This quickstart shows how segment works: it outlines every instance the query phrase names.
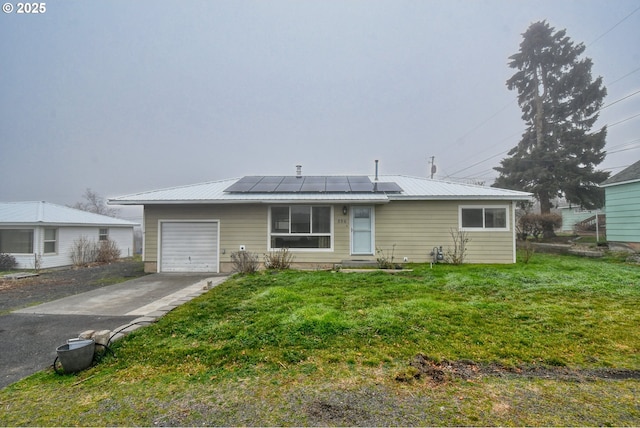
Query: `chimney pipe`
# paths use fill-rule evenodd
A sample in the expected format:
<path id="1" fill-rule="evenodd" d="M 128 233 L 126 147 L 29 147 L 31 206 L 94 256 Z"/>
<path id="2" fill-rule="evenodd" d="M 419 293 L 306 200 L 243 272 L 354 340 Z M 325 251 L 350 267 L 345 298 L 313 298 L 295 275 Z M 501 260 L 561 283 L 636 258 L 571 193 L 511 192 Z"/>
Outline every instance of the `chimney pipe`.
<path id="1" fill-rule="evenodd" d="M 302 165 L 296 165 L 296 176 L 297 178 L 301 178 L 302 176 Z"/>
<path id="2" fill-rule="evenodd" d="M 380 161 L 376 160 L 375 161 L 375 181 L 378 181 L 378 162 Z"/>

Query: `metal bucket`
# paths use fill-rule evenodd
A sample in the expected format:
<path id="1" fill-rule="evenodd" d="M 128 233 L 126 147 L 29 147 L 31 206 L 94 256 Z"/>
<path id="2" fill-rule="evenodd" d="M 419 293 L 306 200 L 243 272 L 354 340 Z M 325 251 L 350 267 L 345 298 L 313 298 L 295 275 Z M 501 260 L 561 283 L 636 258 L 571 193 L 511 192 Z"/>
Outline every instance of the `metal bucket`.
<path id="1" fill-rule="evenodd" d="M 94 357 L 95 347 L 95 342 L 91 339 L 86 340 L 76 340 L 60 346 L 56 349 L 59 362 L 60 362 L 65 373 L 73 373 L 81 371 L 89 367 L 92 363 Z"/>

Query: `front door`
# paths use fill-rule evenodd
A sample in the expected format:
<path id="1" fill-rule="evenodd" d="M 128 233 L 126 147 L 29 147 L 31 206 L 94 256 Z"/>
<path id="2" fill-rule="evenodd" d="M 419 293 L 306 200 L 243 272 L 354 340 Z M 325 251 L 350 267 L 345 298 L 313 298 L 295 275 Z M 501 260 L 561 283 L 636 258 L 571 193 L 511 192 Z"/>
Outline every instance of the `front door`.
<path id="1" fill-rule="evenodd" d="M 352 245 L 351 252 L 355 255 L 374 255 L 373 207 L 354 206 L 351 210 L 352 235 L 351 240 Z"/>

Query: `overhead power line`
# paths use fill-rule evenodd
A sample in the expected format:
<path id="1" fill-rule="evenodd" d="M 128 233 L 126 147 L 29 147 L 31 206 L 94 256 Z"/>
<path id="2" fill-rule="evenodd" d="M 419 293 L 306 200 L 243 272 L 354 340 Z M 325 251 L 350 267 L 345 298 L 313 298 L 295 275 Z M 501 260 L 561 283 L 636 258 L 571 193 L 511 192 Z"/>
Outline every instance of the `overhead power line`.
<path id="1" fill-rule="evenodd" d="M 640 113 L 639 113 L 632 116 L 617 122 L 606 126 L 609 128 L 610 128 L 620 124 L 626 122 L 639 116 L 640 116 Z"/>
<path id="2" fill-rule="evenodd" d="M 627 19 L 640 10 L 640 5 L 639 7 L 635 9 L 628 14 L 622 19 L 619 21 L 613 26 L 587 45 L 587 46 L 591 46 L 592 45 L 601 39 L 606 35 L 609 33 Z"/>
<path id="3" fill-rule="evenodd" d="M 617 100 L 599 109 L 596 113 L 601 111 L 617 103 L 629 98 L 638 94 L 640 94 L 640 90 L 639 90 L 635 92 Z"/>
<path id="4" fill-rule="evenodd" d="M 618 82 L 635 73 L 639 71 L 640 71 L 640 67 L 626 74 L 612 82 L 609 83 L 609 85 L 612 85 Z"/>
<path id="5" fill-rule="evenodd" d="M 607 154 L 612 154 L 621 152 L 630 150 L 634 150 L 640 148 L 640 144 L 634 146 L 612 151 L 607 151 Z"/>

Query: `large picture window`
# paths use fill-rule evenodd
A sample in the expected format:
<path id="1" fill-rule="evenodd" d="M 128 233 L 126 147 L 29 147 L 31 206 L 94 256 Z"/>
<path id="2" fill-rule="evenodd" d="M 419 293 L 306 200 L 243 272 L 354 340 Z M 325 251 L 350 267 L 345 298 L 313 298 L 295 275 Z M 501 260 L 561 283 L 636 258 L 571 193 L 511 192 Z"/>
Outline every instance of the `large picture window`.
<path id="1" fill-rule="evenodd" d="M 460 228 L 464 230 L 491 230 L 495 231 L 500 230 L 504 231 L 508 230 L 508 207 L 504 206 L 495 206 L 487 207 L 469 206 L 465 207 L 461 205 L 459 214 L 460 222 Z"/>
<path id="2" fill-rule="evenodd" d="M 330 206 L 293 205 L 294 206 L 275 206 L 270 208 L 270 248 L 275 249 L 285 248 L 292 249 L 330 249 L 332 245 L 332 210 Z"/>
<path id="3" fill-rule="evenodd" d="M 33 229 L 0 229 L 0 253 L 19 253 L 28 254 L 33 253 L 33 241 L 34 234 Z"/>

